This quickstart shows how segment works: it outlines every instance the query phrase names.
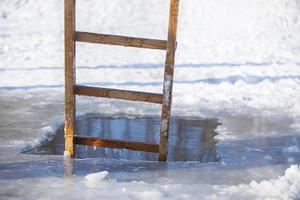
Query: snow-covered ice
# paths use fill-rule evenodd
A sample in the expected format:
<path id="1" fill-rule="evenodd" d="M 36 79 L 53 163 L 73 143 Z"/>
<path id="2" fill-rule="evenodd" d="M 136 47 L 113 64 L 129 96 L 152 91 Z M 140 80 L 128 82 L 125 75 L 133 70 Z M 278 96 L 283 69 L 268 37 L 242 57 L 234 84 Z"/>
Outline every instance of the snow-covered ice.
<path id="1" fill-rule="evenodd" d="M 183 117 L 217 118 L 221 124 L 217 129 L 217 151 L 220 161 L 211 163 L 187 162 L 170 162 L 165 164 L 146 161 L 123 161 L 111 159 L 80 159 L 64 163 L 63 156 L 18 154 L 26 145 L 30 147 L 40 145 L 52 138 L 64 116 L 63 101 L 64 72 L 63 66 L 63 0 L 1 0 L 0 5 L 0 142 L 0 199 L 60 199 L 94 199 L 100 196 L 104 199 L 284 199 L 300 199 L 299 175 L 300 153 L 300 80 L 300 0 L 251 0 L 247 1 L 235 0 L 185 0 L 180 2 L 180 13 L 173 93 L 172 115 Z M 162 92 L 165 52 L 157 51 L 79 43 L 77 47 L 77 82 L 88 85 L 154 92 Z M 143 1 L 139 0 L 89 0 L 78 0 L 77 29 L 82 31 L 164 39 L 167 33 L 168 1 L 160 0 Z M 122 115 L 159 116 L 160 106 L 112 100 L 78 97 L 78 115 L 94 113 Z M 88 187 L 85 177 L 98 172 L 105 177 L 97 186 L 97 179 L 91 184 L 98 187 Z M 73 178 L 66 178 L 73 173 Z"/>
<path id="2" fill-rule="evenodd" d="M 252 181 L 248 184 L 243 184 L 235 186 L 223 186 L 215 189 L 217 190 L 219 194 L 226 196 L 228 195 L 235 199 L 255 198 L 258 199 L 295 199 L 299 198 L 300 192 L 299 190 L 300 186 L 300 169 L 298 165 L 293 165 L 286 170 L 283 176 L 279 176 L 277 179 L 265 180 L 260 182 Z M 214 196 L 215 197 L 217 196 L 212 194 L 212 200 Z"/>

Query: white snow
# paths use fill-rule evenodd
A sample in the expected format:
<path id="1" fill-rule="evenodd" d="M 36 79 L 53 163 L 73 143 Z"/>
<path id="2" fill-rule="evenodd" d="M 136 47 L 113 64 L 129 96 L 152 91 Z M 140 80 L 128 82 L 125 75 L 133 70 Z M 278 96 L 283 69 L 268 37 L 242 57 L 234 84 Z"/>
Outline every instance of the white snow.
<path id="1" fill-rule="evenodd" d="M 300 22 L 299 5 L 298 1 L 278 0 L 270 2 L 263 0 L 242 1 L 236 0 L 205 1 L 186 0 L 180 3 L 180 11 L 178 33 L 178 44 L 175 67 L 173 109 L 174 113 L 205 116 L 208 109 L 217 113 L 224 111 L 236 113 L 266 114 L 279 113 L 299 116 L 300 110 L 298 103 L 300 99 L 299 84 Z M 58 0 L 46 1 L 42 4 L 35 1 L 11 1 L 6 0 L 1 2 L 1 11 L 2 15 L 0 29 L 1 38 L 0 43 L 3 48 L 0 54 L 0 89 L 50 89 L 57 88 L 61 91 L 64 83 L 63 56 L 63 1 Z M 165 52 L 112 46 L 78 43 L 77 48 L 77 82 L 85 84 L 162 93 Z M 125 1 L 117 0 L 112 1 L 104 0 L 101 4 L 96 0 L 78 1 L 77 30 L 143 37 L 166 38 L 167 30 L 168 2 L 161 0 L 145 2 L 134 0 Z"/>
<path id="2" fill-rule="evenodd" d="M 145 177 L 153 177 L 155 172 L 142 171 L 142 181 L 117 182 L 106 177 L 115 175 L 107 169 L 86 176 L 83 185 L 92 190 L 89 197 L 96 196 L 112 197 L 121 196 L 125 199 L 196 199 L 202 196 L 207 199 L 295 199 L 300 198 L 300 170 L 298 165 L 290 164 L 299 164 L 300 98 L 300 0 L 252 0 L 248 1 L 234 0 L 180 0 L 178 35 L 173 92 L 172 114 L 188 117 L 216 117 L 223 124 L 217 128 L 217 149 L 220 159 L 216 166 L 201 166 L 195 169 L 188 163 L 174 163 L 177 168 L 184 166 L 185 170 L 173 169 L 167 172 L 172 175 L 160 182 L 148 183 Z M 1 0 L 0 6 L 0 96 L 22 97 L 30 99 L 34 96 L 40 96 L 43 102 L 61 102 L 64 85 L 63 0 Z M 78 43 L 77 48 L 77 82 L 81 84 L 161 93 L 163 88 L 163 80 L 165 52 L 112 46 Z M 95 0 L 79 0 L 77 8 L 77 30 L 101 33 L 165 39 L 167 34 L 168 1 L 162 0 L 142 1 L 138 0 Z M 102 99 L 86 99 L 78 97 L 78 114 L 89 112 L 137 114 L 142 115 L 159 115 L 161 107 L 154 105 L 114 101 Z M 51 140 L 62 120 L 58 124 L 48 125 L 40 131 L 39 136 L 28 146 L 28 150 Z M 133 174 L 126 172 L 117 174 L 117 179 L 121 177 L 135 177 L 139 175 L 140 171 Z M 39 178 L 37 190 L 51 178 Z M 22 110 L 22 116 L 26 116 L 37 110 Z M 13 186 L 23 183 L 13 180 L 4 180 Z M 23 143 L 13 138 L 8 144 L 17 145 Z M 60 186 L 61 182 L 56 180 L 52 184 L 53 188 Z M 25 185 L 33 184 L 36 180 L 29 183 L 24 180 Z M 195 180 L 187 183 L 182 182 L 190 179 Z M 109 161 L 113 167 L 116 161 Z M 43 103 L 39 103 L 35 109 Z"/>
<path id="3" fill-rule="evenodd" d="M 172 76 L 168 75 L 165 75 L 164 81 L 163 84 L 163 91 L 164 89 L 163 93 L 167 95 L 164 96 L 164 100 L 162 101 L 166 102 L 166 103 L 168 106 L 170 102 L 169 97 L 170 97 L 169 95 L 170 91 L 172 88 L 171 89 L 172 81 L 173 81 Z"/>
<path id="4" fill-rule="evenodd" d="M 288 168 L 285 172 L 283 176 L 281 176 L 276 179 L 260 181 L 261 182 L 252 181 L 248 184 L 243 184 L 235 186 L 219 186 L 215 187 L 215 188 L 220 196 L 229 196 L 233 199 L 241 199 L 245 198 L 250 199 L 296 199 L 300 197 L 300 167 L 297 165 L 293 165 Z M 211 199 L 217 199 L 216 197 Z M 214 195 L 211 196 L 214 197 Z"/>
<path id="5" fill-rule="evenodd" d="M 95 196 L 102 193 L 105 196 L 112 198 L 117 197 L 121 199 L 195 199 L 199 199 L 199 197 L 203 197 L 205 199 L 296 199 L 300 197 L 300 167 L 297 165 L 292 165 L 287 169 L 285 170 L 284 174 L 274 179 L 258 181 L 250 181 L 249 184 L 229 185 L 210 185 L 203 183 L 185 184 L 172 182 L 170 179 L 161 178 L 154 183 L 149 183 L 141 181 L 121 182 L 117 182 L 113 180 L 104 180 L 108 174 L 107 170 L 96 173 L 88 174 L 85 178 L 85 185 L 89 188 L 96 189 L 98 190 L 93 190 Z"/>

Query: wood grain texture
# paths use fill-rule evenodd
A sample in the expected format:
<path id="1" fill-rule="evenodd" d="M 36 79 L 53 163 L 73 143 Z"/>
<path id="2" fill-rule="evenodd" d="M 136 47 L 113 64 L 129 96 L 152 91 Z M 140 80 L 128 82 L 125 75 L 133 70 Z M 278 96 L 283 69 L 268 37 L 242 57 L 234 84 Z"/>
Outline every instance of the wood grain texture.
<path id="1" fill-rule="evenodd" d="M 112 148 L 127 149 L 137 151 L 141 151 L 157 153 L 158 151 L 158 145 L 156 144 L 144 143 L 131 141 L 127 141 L 111 139 L 103 139 L 94 137 L 80 136 L 75 136 L 75 144 L 84 145 L 95 146 L 99 147 Z"/>
<path id="2" fill-rule="evenodd" d="M 174 76 L 174 63 L 175 59 L 176 41 L 177 28 L 178 12 L 179 0 L 170 0 L 170 6 L 169 23 L 168 34 L 167 49 L 165 67 L 164 77 L 163 96 L 163 101 L 161 119 L 160 135 L 159 152 L 159 161 L 166 161 L 167 159 L 168 149 L 169 127 L 170 116 L 172 100 L 173 74 Z"/>
<path id="3" fill-rule="evenodd" d="M 123 90 L 113 89 L 94 87 L 78 85 L 74 85 L 74 93 L 78 95 L 90 96 L 107 98 L 122 99 L 124 100 L 139 101 L 145 102 L 152 103 L 162 104 L 163 99 L 163 95 L 162 94 L 150 93 L 133 91 Z"/>
<path id="4" fill-rule="evenodd" d="M 65 0 L 65 151 L 69 152 L 71 156 L 74 156 L 74 151 L 73 138 L 75 127 L 75 119 L 76 115 L 75 106 L 75 97 L 73 89 L 73 85 L 75 84 L 76 77 L 75 79 L 75 0 Z"/>
<path id="5" fill-rule="evenodd" d="M 168 34 L 168 41 L 162 40 L 129 37 L 81 32 L 76 32 L 75 25 L 75 0 L 65 0 L 65 149 L 74 157 L 74 141 L 78 144 L 96 146 L 115 148 L 125 148 L 138 151 L 146 151 L 159 153 L 159 161 L 167 161 L 168 148 L 169 126 L 172 98 L 172 93 L 176 44 L 177 21 L 179 0 L 170 0 L 170 8 Z M 159 94 L 133 91 L 102 88 L 100 88 L 76 85 L 75 60 L 75 41 L 104 44 L 127 46 L 131 47 L 155 49 L 167 50 L 166 56 L 164 77 L 163 94 Z M 160 135 L 160 141 L 159 145 L 125 141 L 81 137 L 77 136 L 74 138 L 76 110 L 75 94 L 81 95 L 137 101 L 162 104 L 161 124 Z"/>
<path id="6" fill-rule="evenodd" d="M 142 38 L 138 38 L 123 36 L 110 35 L 104 34 L 100 34 L 84 32 L 76 32 L 76 41 L 93 43 L 104 44 L 113 45 L 117 45 L 129 47 L 143 48 L 154 49 L 166 50 L 167 46 L 167 41 L 163 40 L 151 39 Z"/>

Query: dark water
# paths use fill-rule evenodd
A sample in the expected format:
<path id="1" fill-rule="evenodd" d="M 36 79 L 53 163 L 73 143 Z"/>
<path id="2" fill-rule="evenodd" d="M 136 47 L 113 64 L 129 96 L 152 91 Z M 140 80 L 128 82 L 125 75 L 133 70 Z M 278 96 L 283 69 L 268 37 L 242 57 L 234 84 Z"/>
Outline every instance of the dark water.
<path id="1" fill-rule="evenodd" d="M 196 161 L 207 162 L 216 161 L 217 157 L 214 138 L 213 138 L 216 134 L 215 130 L 218 125 L 217 119 L 194 119 L 172 118 L 170 125 L 169 149 L 168 160 L 171 161 Z M 110 139 L 116 139 L 159 144 L 160 117 L 133 117 L 129 118 L 124 116 L 115 117 L 109 116 L 102 116 L 95 114 L 89 114 L 78 118 L 76 125 L 76 134 Z M 81 158 L 97 158 L 95 157 L 133 160 L 157 160 L 157 153 L 140 152 L 123 149 L 115 149 L 77 145 L 76 146 L 76 157 Z M 64 134 L 63 125 L 57 129 L 55 137 L 49 142 L 38 148 L 31 151 L 31 153 L 40 154 L 63 154 L 64 146 Z"/>

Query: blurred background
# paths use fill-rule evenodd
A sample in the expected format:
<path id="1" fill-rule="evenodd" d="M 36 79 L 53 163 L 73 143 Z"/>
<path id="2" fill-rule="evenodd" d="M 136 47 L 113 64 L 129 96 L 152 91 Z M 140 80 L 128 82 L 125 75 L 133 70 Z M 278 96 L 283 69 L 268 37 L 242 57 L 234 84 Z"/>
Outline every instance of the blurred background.
<path id="1" fill-rule="evenodd" d="M 185 0 L 180 2 L 180 12 L 178 30 L 178 46 L 176 56 L 176 64 L 174 90 L 174 108 L 182 107 L 200 110 L 219 110 L 228 109 L 232 112 L 241 111 L 247 113 L 249 109 L 260 114 L 262 110 L 269 109 L 276 112 L 299 110 L 296 104 L 300 99 L 298 84 L 299 79 L 300 45 L 300 0 L 254 0 L 250 1 L 230 0 L 213 1 L 209 0 Z M 63 91 L 64 73 L 64 0 L 0 0 L 0 87 L 1 93 L 37 89 Z M 129 89 L 160 92 L 162 83 L 165 52 L 158 50 L 150 50 L 81 43 L 77 43 L 77 82 L 84 84 Z M 101 33 L 160 39 L 166 39 L 169 7 L 169 2 L 164 0 L 154 0 L 148 1 L 140 0 L 77 0 L 77 30 Z"/>

